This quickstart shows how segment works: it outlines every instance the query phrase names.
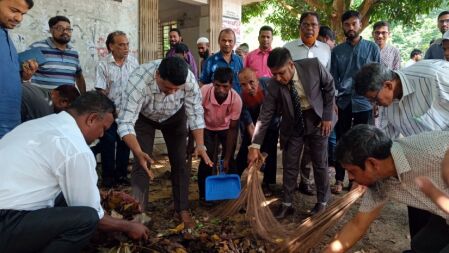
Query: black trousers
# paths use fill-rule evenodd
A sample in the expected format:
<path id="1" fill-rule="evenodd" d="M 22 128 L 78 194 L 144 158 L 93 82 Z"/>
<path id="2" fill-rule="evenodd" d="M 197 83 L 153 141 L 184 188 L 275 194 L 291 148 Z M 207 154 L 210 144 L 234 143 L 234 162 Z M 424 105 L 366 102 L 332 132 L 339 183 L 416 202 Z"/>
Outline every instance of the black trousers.
<path id="1" fill-rule="evenodd" d="M 413 252 L 418 253 L 449 253 L 449 227 L 445 219 L 439 216 L 429 213 L 429 218 L 427 223 L 421 229 L 417 234 L 412 237 L 411 243 Z"/>
<path id="2" fill-rule="evenodd" d="M 265 161 L 263 169 L 264 174 L 263 181 L 264 184 L 276 184 L 277 158 L 277 147 L 279 135 L 279 129 L 271 129 L 271 128 L 267 130 L 263 143 L 261 147 L 261 152 L 267 152 L 268 156 Z M 241 175 L 248 165 L 247 161 L 248 155 L 248 147 L 251 143 L 251 140 L 247 134 L 246 130 L 242 130 L 243 134 L 242 138 L 242 142 L 236 159 L 236 164 L 239 176 Z"/>
<path id="3" fill-rule="evenodd" d="M 54 253 L 64 252 L 66 253 L 79 252 L 88 244 L 90 239 L 94 233 L 99 219 L 97 211 L 90 207 L 57 207 L 41 209 L 33 211 L 0 210 L 0 252 L 11 253 L 25 253 L 29 252 Z"/>
<path id="4" fill-rule="evenodd" d="M 214 164 L 214 165 L 218 165 L 219 147 L 221 143 L 222 151 L 222 155 L 220 159 L 224 158 L 224 154 L 226 150 L 227 134 L 228 130 L 212 131 L 213 130 L 204 129 L 204 143 L 207 149 L 207 154 Z M 204 163 L 205 162 L 201 159 L 198 170 L 198 178 L 199 198 L 204 200 L 205 196 L 205 181 L 207 177 L 212 175 L 213 171 L 213 167 L 211 167 Z"/>
<path id="5" fill-rule="evenodd" d="M 151 120 L 140 114 L 135 126 L 136 136 L 140 146 L 144 152 L 150 155 L 152 154 L 155 135 L 155 130 L 160 129 L 163 135 L 167 148 L 171 171 L 172 191 L 175 211 L 179 212 L 183 210 L 187 210 L 189 206 L 188 199 L 188 189 L 190 177 L 190 172 L 186 166 L 186 141 L 188 130 L 187 130 L 185 109 L 183 107 L 171 117 L 163 122 L 159 123 Z M 147 174 L 135 158 L 131 175 L 132 194 L 142 205 L 145 210 L 148 204 L 149 184 L 149 179 Z"/>
<path id="6" fill-rule="evenodd" d="M 354 126 L 360 124 L 369 124 L 370 120 L 372 116 L 372 110 L 354 113 L 352 111 L 352 105 L 350 104 L 344 109 L 338 107 L 338 120 L 336 126 L 336 135 L 337 141 L 347 132 Z M 335 178 L 338 181 L 344 181 L 345 175 L 345 171 L 337 161 L 335 168 L 336 171 Z"/>

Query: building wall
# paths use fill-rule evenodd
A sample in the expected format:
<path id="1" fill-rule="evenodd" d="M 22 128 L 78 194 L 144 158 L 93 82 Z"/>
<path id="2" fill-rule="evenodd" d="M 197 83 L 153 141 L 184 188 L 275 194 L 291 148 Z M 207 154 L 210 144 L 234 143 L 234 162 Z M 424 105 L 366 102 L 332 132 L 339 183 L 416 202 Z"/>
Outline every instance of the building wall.
<path id="1" fill-rule="evenodd" d="M 12 38 L 19 52 L 25 50 L 27 46 L 36 41 L 45 39 L 50 36 L 48 25 L 48 19 L 53 16 L 58 15 L 62 15 L 66 16 L 70 19 L 74 31 L 72 35 L 72 43 L 75 48 L 80 54 L 81 66 L 82 66 L 88 89 L 94 88 L 95 72 L 95 67 L 99 59 L 102 59 L 107 53 L 105 42 L 108 33 L 117 30 L 121 30 L 128 34 L 130 42 L 130 50 L 132 54 L 137 57 L 138 53 L 138 0 L 124 0 L 120 1 L 108 0 L 79 0 L 75 1 L 59 0 L 40 0 L 35 2 L 34 7 L 28 12 L 19 28 L 12 30 Z"/>

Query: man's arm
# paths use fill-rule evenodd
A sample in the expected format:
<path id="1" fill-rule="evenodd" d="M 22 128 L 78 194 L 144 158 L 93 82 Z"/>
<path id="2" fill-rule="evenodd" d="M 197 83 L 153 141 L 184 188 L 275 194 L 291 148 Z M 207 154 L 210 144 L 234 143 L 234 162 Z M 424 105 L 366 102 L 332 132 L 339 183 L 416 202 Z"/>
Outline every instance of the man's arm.
<path id="1" fill-rule="evenodd" d="M 320 74 L 320 86 L 322 94 L 323 102 L 323 112 L 321 124 L 321 134 L 324 136 L 328 136 L 332 129 L 332 121 L 334 117 L 335 112 L 334 108 L 335 98 L 335 88 L 334 80 L 332 76 L 318 60 L 317 61 Z"/>
<path id="2" fill-rule="evenodd" d="M 233 152 L 236 144 L 238 131 L 238 126 L 239 120 L 231 120 L 229 128 L 227 132 L 226 139 L 226 148 L 224 160 L 224 171 L 227 172 L 229 168 L 229 163 L 233 155 Z"/>
<path id="3" fill-rule="evenodd" d="M 154 175 L 150 169 L 150 164 L 154 162 L 153 161 L 149 155 L 142 150 L 140 145 L 135 135 L 133 134 L 128 134 L 122 137 L 123 141 L 125 142 L 132 152 L 134 157 L 138 160 L 139 164 L 147 173 L 150 179 L 154 179 Z"/>
<path id="4" fill-rule="evenodd" d="M 369 212 L 359 212 L 351 221 L 346 224 L 325 249 L 322 253 L 340 253 L 345 252 L 351 248 L 357 241 L 361 239 L 366 232 L 371 223 L 378 217 L 384 205 L 382 205 Z"/>
<path id="5" fill-rule="evenodd" d="M 84 77 L 81 71 L 80 73 L 76 75 L 75 80 L 76 78 L 76 84 L 81 94 L 86 92 L 86 85 Z"/>
<path id="6" fill-rule="evenodd" d="M 191 130 L 193 136 L 196 144 L 194 153 L 197 155 L 199 155 L 208 166 L 212 167 L 213 165 L 213 163 L 207 154 L 205 145 L 204 144 L 204 130 L 203 128 L 199 128 L 197 129 Z"/>
<path id="7" fill-rule="evenodd" d="M 147 240 L 149 236 L 149 229 L 144 225 L 136 222 L 130 221 L 114 218 L 106 214 L 105 214 L 98 224 L 98 229 L 105 231 L 118 232 L 123 232 L 127 234 L 130 238 L 134 240 L 138 240 L 142 239 Z"/>

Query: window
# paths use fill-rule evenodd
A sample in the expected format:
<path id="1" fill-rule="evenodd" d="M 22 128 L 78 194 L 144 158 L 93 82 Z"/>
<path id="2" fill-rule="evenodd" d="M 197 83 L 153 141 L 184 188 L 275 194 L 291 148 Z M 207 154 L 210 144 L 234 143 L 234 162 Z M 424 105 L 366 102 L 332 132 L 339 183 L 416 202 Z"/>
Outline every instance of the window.
<path id="1" fill-rule="evenodd" d="M 167 22 L 161 23 L 161 31 L 162 39 L 161 41 L 162 45 L 162 49 L 163 57 L 165 57 L 166 53 L 170 50 L 169 33 L 170 29 L 175 28 L 177 28 L 177 22 L 175 21 L 171 21 Z"/>

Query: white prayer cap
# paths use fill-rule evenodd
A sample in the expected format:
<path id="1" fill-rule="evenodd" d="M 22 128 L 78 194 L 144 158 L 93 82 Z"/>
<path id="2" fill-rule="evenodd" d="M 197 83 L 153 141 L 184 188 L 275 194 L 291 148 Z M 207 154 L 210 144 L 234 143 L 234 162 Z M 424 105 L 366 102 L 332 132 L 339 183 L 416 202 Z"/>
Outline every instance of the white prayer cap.
<path id="1" fill-rule="evenodd" d="M 197 44 L 204 43 L 209 43 L 209 42 L 208 38 L 204 37 L 201 37 L 197 40 Z"/>

